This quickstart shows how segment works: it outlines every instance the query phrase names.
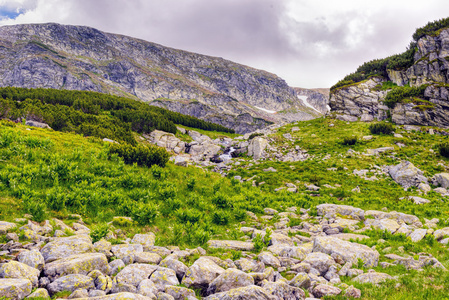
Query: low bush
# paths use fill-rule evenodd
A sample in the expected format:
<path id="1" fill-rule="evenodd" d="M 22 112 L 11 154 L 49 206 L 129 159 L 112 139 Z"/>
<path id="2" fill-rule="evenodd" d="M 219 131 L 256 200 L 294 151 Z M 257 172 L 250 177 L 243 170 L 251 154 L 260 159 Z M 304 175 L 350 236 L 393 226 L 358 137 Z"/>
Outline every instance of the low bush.
<path id="1" fill-rule="evenodd" d="M 369 129 L 372 134 L 380 134 L 389 135 L 393 133 L 394 131 L 394 127 L 391 123 L 387 123 L 381 122 L 383 123 L 374 123 L 369 126 Z"/>
<path id="2" fill-rule="evenodd" d="M 406 86 L 393 88 L 392 90 L 388 92 L 385 98 L 384 103 L 385 105 L 391 109 L 393 109 L 396 105 L 398 103 L 404 102 L 404 99 L 409 98 L 417 97 L 419 98 L 423 98 L 424 96 L 425 89 L 426 89 L 428 85 L 423 85 L 419 87 L 412 87 Z"/>
<path id="3" fill-rule="evenodd" d="M 109 228 L 108 224 L 99 224 L 92 229 L 90 235 L 92 239 L 93 244 L 94 243 L 100 240 L 105 237 L 108 233 L 109 232 Z"/>
<path id="4" fill-rule="evenodd" d="M 225 225 L 229 224 L 230 218 L 229 213 L 225 211 L 221 210 L 213 213 L 212 218 L 212 222 L 217 225 Z"/>
<path id="5" fill-rule="evenodd" d="M 342 143 L 344 145 L 355 145 L 357 142 L 357 137 L 344 137 Z"/>
<path id="6" fill-rule="evenodd" d="M 157 206 L 153 204 L 149 204 L 141 203 L 140 204 L 135 206 L 132 210 L 131 215 L 132 219 L 141 225 L 149 225 L 153 223 L 158 215 Z"/>
<path id="7" fill-rule="evenodd" d="M 124 159 L 125 164 L 131 164 L 136 163 L 141 166 L 145 166 L 150 167 L 154 165 L 157 165 L 164 168 L 169 159 L 169 153 L 163 148 L 158 147 L 154 146 L 145 146 L 141 145 L 133 146 L 129 144 L 111 144 L 109 150 L 109 155 L 110 159 L 113 154 L 117 154 Z"/>
<path id="8" fill-rule="evenodd" d="M 442 143 L 438 145 L 438 151 L 440 155 L 444 157 L 449 158 L 449 142 L 445 142 L 447 143 Z"/>

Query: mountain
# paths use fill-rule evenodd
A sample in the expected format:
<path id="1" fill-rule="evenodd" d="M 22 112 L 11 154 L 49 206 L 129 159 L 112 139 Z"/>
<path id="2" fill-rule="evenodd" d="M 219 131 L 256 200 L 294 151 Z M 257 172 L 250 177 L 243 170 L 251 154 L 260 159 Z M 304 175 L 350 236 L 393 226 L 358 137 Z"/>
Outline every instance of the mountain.
<path id="1" fill-rule="evenodd" d="M 0 87 L 10 86 L 32 88 L 47 88 L 90 91 L 95 91 L 140 99 L 145 102 L 232 128 L 239 133 L 246 133 L 266 126 L 274 122 L 305 120 L 311 119 L 321 115 L 317 111 L 305 105 L 297 96 L 295 90 L 287 85 L 285 81 L 273 74 L 242 65 L 220 58 L 207 56 L 171 48 L 127 36 L 102 32 L 93 28 L 78 26 L 68 26 L 50 23 L 48 24 L 31 24 L 0 27 Z"/>
<path id="2" fill-rule="evenodd" d="M 352 121 L 360 120 L 366 121 L 390 119 L 398 124 L 435 126 L 449 128 L 449 18 L 428 23 L 425 27 L 417 29 L 413 37 L 413 41 L 406 52 L 383 59 L 379 59 L 368 62 L 358 68 L 356 72 L 347 76 L 331 88 L 330 97 L 330 105 L 332 113 L 341 120 Z"/>
<path id="3" fill-rule="evenodd" d="M 322 88 L 313 89 L 309 89 L 299 88 L 295 87 L 294 89 L 297 93 L 299 98 L 303 99 L 304 104 L 306 102 L 316 110 L 325 115 L 330 109 L 328 105 L 329 103 L 329 95 L 330 89 Z"/>

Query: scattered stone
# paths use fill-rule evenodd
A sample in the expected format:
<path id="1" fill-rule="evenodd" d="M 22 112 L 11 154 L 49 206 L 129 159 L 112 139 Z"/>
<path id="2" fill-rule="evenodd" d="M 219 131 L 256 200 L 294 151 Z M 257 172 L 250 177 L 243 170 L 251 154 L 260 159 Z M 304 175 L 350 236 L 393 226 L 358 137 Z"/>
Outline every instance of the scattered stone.
<path id="1" fill-rule="evenodd" d="M 49 263 L 58 259 L 65 258 L 72 255 L 93 252 L 93 246 L 90 237 L 83 235 L 73 235 L 75 236 L 57 238 L 53 241 L 48 243 L 40 250 L 45 260 L 45 263 Z"/>
<path id="2" fill-rule="evenodd" d="M 330 296 L 339 295 L 342 291 L 342 290 L 336 287 L 330 285 L 324 284 L 319 284 L 313 288 L 313 295 L 316 297 L 320 298 L 326 296 Z"/>
<path id="3" fill-rule="evenodd" d="M 373 272 L 369 272 L 371 273 L 366 273 L 358 275 L 358 276 L 351 280 L 361 283 L 365 283 L 378 284 L 384 282 L 388 280 L 392 280 L 395 279 L 391 276 L 385 273 Z"/>
<path id="4" fill-rule="evenodd" d="M 239 270 L 232 268 L 226 270 L 220 275 L 211 282 L 207 290 L 208 295 L 227 291 L 241 287 L 249 286 L 254 284 L 254 279 L 248 274 Z"/>
<path id="5" fill-rule="evenodd" d="M 72 292 L 78 289 L 94 289 L 95 287 L 94 282 L 92 278 L 88 276 L 77 274 L 71 274 L 59 278 L 54 281 L 48 285 L 48 290 L 52 295 L 63 291 L 68 291 Z"/>
<path id="6" fill-rule="evenodd" d="M 421 183 L 427 183 L 427 178 L 423 176 L 423 171 L 422 171 L 415 167 L 410 161 L 405 161 L 395 166 L 391 166 L 389 169 L 389 173 L 395 182 L 399 184 L 405 188 L 408 188 L 413 186 L 417 186 Z"/>

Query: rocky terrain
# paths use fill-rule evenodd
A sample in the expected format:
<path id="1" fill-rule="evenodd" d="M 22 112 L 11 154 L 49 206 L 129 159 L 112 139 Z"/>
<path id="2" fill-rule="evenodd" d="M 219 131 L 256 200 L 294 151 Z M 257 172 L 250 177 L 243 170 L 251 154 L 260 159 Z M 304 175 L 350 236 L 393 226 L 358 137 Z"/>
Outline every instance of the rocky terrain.
<path id="1" fill-rule="evenodd" d="M 74 215 L 75 222 L 70 226 L 57 219 L 48 220 L 40 224 L 24 219 L 16 219 L 17 223 L 0 222 L 0 231 L 10 242 L 0 245 L 3 262 L 0 266 L 0 297 L 11 299 L 38 298 L 45 299 L 64 291 L 73 299 L 197 299 L 197 293 L 207 299 L 305 299 L 305 291 L 317 298 L 342 294 L 349 298 L 361 298 L 360 290 L 341 282 L 340 278 L 350 277 L 352 282 L 379 284 L 386 281 L 394 282 L 398 278 L 370 269 L 380 265 L 383 269 L 399 264 L 410 270 L 418 270 L 427 267 L 446 269 L 437 259 L 428 254 L 412 255 L 385 254 L 386 261 L 380 261 L 380 255 L 376 248 L 350 241 L 370 239 L 362 233 L 373 228 L 408 235 L 413 242 L 418 242 L 428 235 L 432 235 L 443 244 L 448 243 L 449 228 L 433 229 L 439 220 L 426 220 L 427 230 L 416 216 L 396 212 L 376 211 L 367 211 L 347 205 L 323 204 L 317 206 L 317 217 L 309 216 L 308 210 L 291 207 L 282 213 L 270 208 L 264 208 L 265 215 L 258 217 L 248 211 L 251 221 L 241 225 L 240 230 L 245 234 L 241 240 L 208 240 L 208 249 L 220 248 L 224 251 L 241 251 L 241 258 L 224 260 L 212 255 L 202 248 L 184 249 L 175 246 L 167 247 L 155 246 L 155 233 L 136 234 L 121 244 L 112 244 L 108 242 L 122 233 L 112 225 L 121 218 L 115 217 L 110 225 L 108 237 L 93 243 L 90 234 L 91 230 L 83 224 L 81 217 Z M 258 244 L 268 245 L 266 252 L 253 253 Z M 279 221 L 272 226 L 265 226 L 266 222 L 277 217 Z M 299 220 L 298 226 L 287 226 L 293 218 Z M 25 240 L 20 243 L 16 228 L 23 233 Z M 368 268 L 365 272 L 361 267 Z"/>
<path id="2" fill-rule="evenodd" d="M 102 32 L 92 28 L 77 26 L 65 26 L 57 24 L 31 24 L 27 25 L 5 26 L 0 28 L 0 86 L 11 86 L 33 88 L 47 88 L 96 91 L 137 98 L 146 102 L 233 128 L 240 133 L 246 133 L 266 126 L 272 122 L 305 120 L 320 116 L 319 112 L 305 105 L 298 99 L 295 91 L 287 85 L 285 81 L 273 74 L 245 66 L 220 58 L 207 56 L 174 49 L 130 37 Z"/>
<path id="3" fill-rule="evenodd" d="M 449 124 L 449 91 L 447 83 L 449 82 L 449 29 L 445 28 L 434 34 L 421 37 L 416 43 L 412 66 L 402 70 L 386 69 L 386 76 L 375 75 L 365 80 L 333 89 L 330 96 L 330 103 L 331 111 L 340 119 L 350 121 L 360 121 L 385 120 L 390 116 L 393 122 L 400 124 L 435 126 L 447 128 Z M 391 89 L 382 89 L 382 83 L 391 82 L 399 86 L 407 86 L 418 87 L 426 85 L 424 94 L 417 98 L 406 97 L 406 99 L 396 104 L 393 108 L 385 105 L 384 101 L 387 94 Z"/>

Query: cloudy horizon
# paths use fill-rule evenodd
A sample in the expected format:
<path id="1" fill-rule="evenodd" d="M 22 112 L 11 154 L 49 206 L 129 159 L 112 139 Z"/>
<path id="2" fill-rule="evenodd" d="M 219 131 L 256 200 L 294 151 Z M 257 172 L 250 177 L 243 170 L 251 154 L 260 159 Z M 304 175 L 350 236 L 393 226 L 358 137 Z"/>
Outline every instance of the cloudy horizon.
<path id="1" fill-rule="evenodd" d="M 60 24 L 89 26 L 107 32 L 127 35 L 179 49 L 220 57 L 277 74 L 293 87 L 314 88 L 329 87 L 367 61 L 388 56 L 405 51 L 415 30 L 431 21 L 448 17 L 449 0 L 412 1 L 394 1 L 380 0 L 376 2 L 355 0 L 326 1 L 322 0 L 236 0 L 217 1 L 197 0 L 52 0 L 0 0 L 0 25 L 55 22 Z"/>

